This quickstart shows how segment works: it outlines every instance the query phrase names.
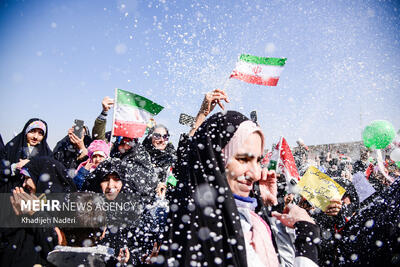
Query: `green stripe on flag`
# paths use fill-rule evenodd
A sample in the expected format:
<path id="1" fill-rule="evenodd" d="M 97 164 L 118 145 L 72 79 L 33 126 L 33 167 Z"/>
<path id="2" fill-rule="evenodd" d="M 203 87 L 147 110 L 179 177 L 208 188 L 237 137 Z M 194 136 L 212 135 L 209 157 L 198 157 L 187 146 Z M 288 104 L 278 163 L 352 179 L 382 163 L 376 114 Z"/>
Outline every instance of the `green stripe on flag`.
<path id="1" fill-rule="evenodd" d="M 150 113 L 154 115 L 157 115 L 163 108 L 162 106 L 146 98 L 141 96 L 121 89 L 117 89 L 117 102 L 118 104 L 134 106 L 145 110 Z"/>
<path id="2" fill-rule="evenodd" d="M 273 160 L 270 160 L 267 168 L 269 169 L 267 170 L 276 170 L 277 168 L 277 161 Z"/>
<path id="3" fill-rule="evenodd" d="M 275 58 L 269 57 L 271 58 L 263 57 L 259 57 L 251 55 L 248 55 L 242 54 L 239 59 L 240 60 L 251 63 L 258 64 L 269 65 L 280 66 L 284 66 L 287 59 L 288 58 Z"/>
<path id="4" fill-rule="evenodd" d="M 172 175 L 170 175 L 167 179 L 167 183 L 171 184 L 172 186 L 176 186 L 177 182 L 177 179 Z"/>

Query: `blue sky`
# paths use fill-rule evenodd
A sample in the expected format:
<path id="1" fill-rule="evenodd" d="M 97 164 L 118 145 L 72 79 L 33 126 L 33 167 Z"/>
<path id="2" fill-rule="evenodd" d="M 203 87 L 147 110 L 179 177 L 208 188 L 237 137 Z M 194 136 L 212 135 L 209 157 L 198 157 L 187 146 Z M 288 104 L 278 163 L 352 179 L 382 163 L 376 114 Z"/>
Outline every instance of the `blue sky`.
<path id="1" fill-rule="evenodd" d="M 239 55 L 245 53 L 259 56 L 288 57 L 287 63 L 277 87 L 267 87 L 248 84 L 237 80 L 228 80 L 227 91 L 232 103 L 226 108 L 238 110 L 247 115 L 255 109 L 269 145 L 283 135 L 292 146 L 300 136 L 307 144 L 318 144 L 361 140 L 361 129 L 372 120 L 383 119 L 390 121 L 398 131 L 400 127 L 400 15 L 400 5 L 398 1 L 215 1 L 171 1 L 79 0 L 61 1 L 39 0 L 35 1 L 1 1 L 0 6 L 0 95 L 2 110 L 0 114 L 1 134 L 6 143 L 19 131 L 30 117 L 40 117 L 49 123 L 49 143 L 51 147 L 64 136 L 75 119 L 82 119 L 91 127 L 101 108 L 101 101 L 104 96 L 113 96 L 115 88 L 125 89 L 147 97 L 166 107 L 155 119 L 170 128 L 175 145 L 180 133 L 187 131 L 187 127 L 178 124 L 179 113 L 195 115 L 206 91 L 223 87 Z"/>

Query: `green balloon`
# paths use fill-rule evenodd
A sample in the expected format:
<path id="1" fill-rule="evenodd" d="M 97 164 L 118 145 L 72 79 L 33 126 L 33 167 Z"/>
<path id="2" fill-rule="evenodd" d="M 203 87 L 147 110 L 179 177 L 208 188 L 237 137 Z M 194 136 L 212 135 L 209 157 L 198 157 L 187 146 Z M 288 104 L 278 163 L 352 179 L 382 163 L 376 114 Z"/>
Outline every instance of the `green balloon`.
<path id="1" fill-rule="evenodd" d="M 364 144 L 367 148 L 378 149 L 383 149 L 387 147 L 394 139 L 396 134 L 395 130 L 393 126 L 390 122 L 383 120 L 375 120 L 365 127 L 362 135 Z"/>
<path id="2" fill-rule="evenodd" d="M 400 168 L 400 161 L 399 161 L 397 162 L 396 163 L 397 167 Z"/>

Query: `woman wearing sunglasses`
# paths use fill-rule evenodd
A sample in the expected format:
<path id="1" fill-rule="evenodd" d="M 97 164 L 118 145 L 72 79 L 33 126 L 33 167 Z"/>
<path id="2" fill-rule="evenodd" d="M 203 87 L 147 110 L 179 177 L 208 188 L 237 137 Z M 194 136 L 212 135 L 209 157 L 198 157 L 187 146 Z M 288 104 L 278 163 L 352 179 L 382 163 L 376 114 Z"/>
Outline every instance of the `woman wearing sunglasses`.
<path id="1" fill-rule="evenodd" d="M 151 158 L 151 161 L 155 169 L 160 183 L 165 182 L 169 168 L 175 164 L 176 158 L 176 152 L 172 143 L 168 142 L 170 136 L 168 130 L 164 125 L 159 124 L 150 129 L 146 137 L 143 142 L 143 146 L 145 147 Z"/>

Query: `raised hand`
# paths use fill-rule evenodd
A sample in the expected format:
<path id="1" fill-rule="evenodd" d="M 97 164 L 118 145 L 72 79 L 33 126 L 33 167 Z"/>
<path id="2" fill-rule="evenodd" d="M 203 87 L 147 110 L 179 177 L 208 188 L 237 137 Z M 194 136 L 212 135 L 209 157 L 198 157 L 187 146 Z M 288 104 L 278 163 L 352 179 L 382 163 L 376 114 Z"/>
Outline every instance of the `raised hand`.
<path id="1" fill-rule="evenodd" d="M 113 105 L 114 104 L 114 100 L 107 96 L 105 97 L 104 97 L 102 101 L 102 105 L 103 111 L 107 112 Z"/>
<path id="2" fill-rule="evenodd" d="M 222 102 L 225 101 L 226 103 L 230 103 L 229 102 L 228 98 L 225 92 L 219 89 L 216 89 L 207 93 L 205 96 L 201 107 L 199 113 L 203 113 L 206 117 L 213 110 L 217 103 L 220 107 L 222 108 L 220 109 L 224 109 L 224 106 Z"/>
<path id="3" fill-rule="evenodd" d="M 277 179 L 276 172 L 272 170 L 268 171 L 268 169 L 263 167 L 261 175 L 261 179 L 259 180 L 259 184 L 261 195 L 263 202 L 267 205 L 276 205 L 278 204 L 277 197 Z"/>

